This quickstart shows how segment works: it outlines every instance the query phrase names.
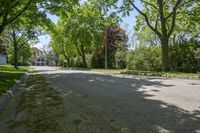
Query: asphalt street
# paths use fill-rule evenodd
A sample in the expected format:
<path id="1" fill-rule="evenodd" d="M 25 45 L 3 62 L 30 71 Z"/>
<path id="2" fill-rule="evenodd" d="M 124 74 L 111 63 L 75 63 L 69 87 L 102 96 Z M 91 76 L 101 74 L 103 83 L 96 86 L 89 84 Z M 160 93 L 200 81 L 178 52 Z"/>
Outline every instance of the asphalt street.
<path id="1" fill-rule="evenodd" d="M 30 73 L 28 82 L 22 93 L 18 96 L 13 97 L 4 111 L 0 113 L 0 133 L 24 133 L 29 132 L 46 133 L 57 132 L 62 133 L 200 133 L 200 80 L 194 80 L 167 79 L 155 78 L 135 77 L 128 75 L 78 70 L 70 70 L 52 67 L 33 67 L 34 71 Z M 26 106 L 34 104 L 34 107 L 30 106 Z M 40 123 L 35 126 L 35 122 Z M 39 130 L 30 130 L 36 128 Z"/>

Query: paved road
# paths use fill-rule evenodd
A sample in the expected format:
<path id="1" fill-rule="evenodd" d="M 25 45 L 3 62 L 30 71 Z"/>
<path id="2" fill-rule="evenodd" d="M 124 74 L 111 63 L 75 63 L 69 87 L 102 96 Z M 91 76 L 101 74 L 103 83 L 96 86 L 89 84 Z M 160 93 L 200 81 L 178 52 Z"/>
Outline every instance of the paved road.
<path id="1" fill-rule="evenodd" d="M 146 78 L 140 78 L 116 74 L 105 74 L 101 72 L 80 71 L 74 70 L 67 70 L 49 67 L 34 67 L 35 71 L 31 75 L 26 87 L 21 95 L 17 103 L 14 97 L 4 112 L 0 114 L 0 130 L 2 126 L 2 132 L 14 132 L 18 133 L 26 132 L 49 133 L 53 132 L 66 133 L 200 133 L 200 81 L 194 80 L 163 79 L 155 78 L 150 79 Z M 11 110 L 16 110 L 13 117 L 8 119 L 8 112 Z M 36 128 L 38 130 L 30 130 Z"/>

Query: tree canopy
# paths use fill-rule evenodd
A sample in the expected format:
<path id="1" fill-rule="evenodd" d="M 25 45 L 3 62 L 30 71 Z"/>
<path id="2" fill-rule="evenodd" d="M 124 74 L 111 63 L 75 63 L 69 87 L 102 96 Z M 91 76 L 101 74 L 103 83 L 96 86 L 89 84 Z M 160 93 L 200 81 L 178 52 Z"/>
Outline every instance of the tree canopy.
<path id="1" fill-rule="evenodd" d="M 169 39 L 173 33 L 176 27 L 176 24 L 178 16 L 182 14 L 192 12 L 199 9 L 198 7 L 199 3 L 198 1 L 182 0 L 140 0 L 141 3 L 143 7 L 143 9 L 139 9 L 135 4 L 133 0 L 124 0 L 124 3 L 122 7 L 121 6 L 121 11 L 128 15 L 131 10 L 136 10 L 139 14 L 139 15 L 143 17 L 138 17 L 138 27 L 141 28 L 145 26 L 146 24 L 159 38 L 161 43 L 162 49 L 163 64 L 165 70 L 169 70 L 170 66 L 169 61 Z"/>
<path id="2" fill-rule="evenodd" d="M 185 47 L 187 46 L 181 44 L 186 42 L 197 45 L 200 35 L 200 27 L 199 20 L 200 4 L 199 0 L 139 0 L 140 6 L 136 6 L 136 1 L 132 0 L 88 0 L 84 1 L 74 0 L 13 0 L 15 1 L 8 0 L 0 2 L 0 36 L 3 37 L 11 42 L 14 37 L 19 47 L 22 43 L 26 45 L 31 43 L 31 40 L 37 40 L 38 36 L 42 34 L 49 34 L 51 38 L 50 44 L 53 54 L 59 57 L 60 63 L 68 66 L 91 67 L 101 67 L 108 64 L 109 68 L 124 67 L 127 63 L 128 58 L 130 49 L 129 50 L 126 44 L 137 43 L 141 46 L 136 47 L 136 50 L 140 51 L 145 50 L 150 53 L 157 50 L 162 51 L 158 58 L 144 59 L 149 62 L 153 59 L 160 63 L 160 57 L 162 57 L 162 69 L 157 68 L 154 70 L 163 70 L 167 71 L 173 68 L 172 67 L 172 51 L 176 52 L 176 48 L 181 49 L 183 48 L 175 45 L 180 45 Z M 132 11 L 139 12 L 135 19 L 136 19 L 136 24 L 133 29 L 135 42 L 130 41 L 127 43 L 129 35 L 126 35 L 126 31 L 122 28 L 121 23 L 124 16 L 132 17 Z M 55 15 L 58 19 L 58 23 L 54 24 L 48 16 L 50 15 Z M 161 52 L 155 52 L 157 55 Z M 196 40 L 195 44 L 192 40 Z M 183 49 L 182 52 L 186 52 Z M 150 67 L 145 67 L 146 69 Z"/>

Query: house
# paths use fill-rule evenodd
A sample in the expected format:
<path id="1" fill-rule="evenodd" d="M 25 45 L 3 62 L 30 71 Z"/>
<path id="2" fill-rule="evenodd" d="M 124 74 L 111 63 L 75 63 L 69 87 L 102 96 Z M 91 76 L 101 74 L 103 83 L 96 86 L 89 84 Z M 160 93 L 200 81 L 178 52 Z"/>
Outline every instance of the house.
<path id="1" fill-rule="evenodd" d="M 6 44 L 3 40 L 4 39 L 0 39 L 0 65 L 8 64 L 7 63 L 7 53 L 6 49 L 7 45 Z"/>
<path id="2" fill-rule="evenodd" d="M 47 64 L 47 60 L 45 56 L 43 55 L 39 55 L 41 56 L 37 56 L 35 61 L 35 65 L 38 66 L 46 66 Z"/>
<path id="3" fill-rule="evenodd" d="M 44 55 L 43 51 L 42 51 L 35 47 L 33 47 L 32 50 L 32 65 L 39 66 L 46 66 L 48 61 L 47 60 L 46 56 Z"/>
<path id="4" fill-rule="evenodd" d="M 50 54 L 48 54 L 42 51 L 35 47 L 32 47 L 32 65 L 37 66 L 54 66 L 56 65 L 56 61 L 57 59 L 55 55 L 53 54 L 48 53 Z"/>

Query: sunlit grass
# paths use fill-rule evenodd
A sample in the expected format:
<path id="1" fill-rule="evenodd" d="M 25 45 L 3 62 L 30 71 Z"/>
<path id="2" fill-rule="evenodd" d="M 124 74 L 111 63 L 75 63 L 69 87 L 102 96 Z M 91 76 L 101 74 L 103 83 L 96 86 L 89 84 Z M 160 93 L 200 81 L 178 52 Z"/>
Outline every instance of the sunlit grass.
<path id="1" fill-rule="evenodd" d="M 91 69 L 91 71 L 96 71 L 103 72 L 107 72 L 110 73 L 108 72 L 115 73 L 119 73 L 123 71 L 125 71 L 125 69 Z"/>
<path id="2" fill-rule="evenodd" d="M 0 65 L 0 95 L 2 95 L 4 93 L 17 82 L 20 78 L 22 76 L 28 71 L 28 67 L 19 67 L 19 69 L 15 69 L 13 66 L 9 65 Z"/>

